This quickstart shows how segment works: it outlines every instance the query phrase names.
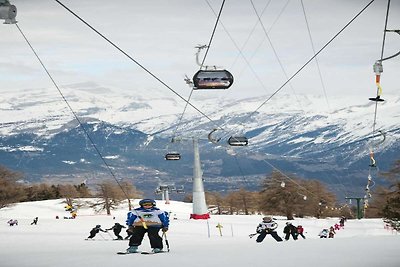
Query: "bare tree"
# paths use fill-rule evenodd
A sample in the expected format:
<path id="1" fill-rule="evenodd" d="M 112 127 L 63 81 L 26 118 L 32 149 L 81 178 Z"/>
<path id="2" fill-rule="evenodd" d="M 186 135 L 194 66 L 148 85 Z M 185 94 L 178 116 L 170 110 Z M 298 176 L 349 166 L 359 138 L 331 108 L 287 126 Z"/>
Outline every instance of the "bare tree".
<path id="1" fill-rule="evenodd" d="M 126 197 L 125 196 L 123 192 L 119 186 L 110 182 L 104 182 L 100 184 L 98 184 L 98 186 L 99 190 L 96 196 L 99 198 L 99 201 L 90 205 L 91 207 L 95 209 L 96 212 L 100 212 L 104 210 L 106 211 L 107 215 L 111 215 L 111 210 L 116 209 Z"/>
<path id="2" fill-rule="evenodd" d="M 8 204 L 19 202 L 24 197 L 24 193 L 23 186 L 17 183 L 17 180 L 21 178 L 21 174 L 12 171 L 6 168 L 7 167 L 0 166 L 0 208 L 6 207 Z"/>

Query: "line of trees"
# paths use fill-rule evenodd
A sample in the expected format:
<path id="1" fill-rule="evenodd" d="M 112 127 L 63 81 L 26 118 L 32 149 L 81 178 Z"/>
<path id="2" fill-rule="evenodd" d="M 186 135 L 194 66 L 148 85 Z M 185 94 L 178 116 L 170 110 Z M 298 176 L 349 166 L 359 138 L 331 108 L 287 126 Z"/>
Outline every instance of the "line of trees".
<path id="1" fill-rule="evenodd" d="M 275 171 L 263 178 L 259 192 L 247 191 L 243 188 L 225 195 L 217 192 L 206 192 L 206 201 L 213 213 L 218 214 L 253 214 L 260 213 L 286 216 L 289 220 L 295 217 L 313 216 L 318 218 L 344 216 L 351 218 L 356 214 L 355 209 L 345 205 L 339 206 L 334 194 L 329 191 L 324 184 L 316 180 L 307 180 Z M 138 191 L 132 184 L 125 182 L 120 183 L 125 192 L 122 191 L 120 186 L 110 182 L 105 182 L 98 184 L 97 192 L 92 192 L 85 184 L 73 185 L 51 185 L 43 184 L 27 185 L 16 182 L 21 178 L 21 174 L 11 171 L 0 165 L 0 209 L 12 203 L 28 201 L 34 201 L 51 199 L 66 198 L 66 204 L 73 206 L 74 198 L 98 198 L 99 201 L 90 205 L 97 211 L 105 210 L 108 214 L 120 204 L 128 194 L 129 199 L 142 197 L 142 192 Z M 389 183 L 388 187 L 379 187 L 374 190 L 365 214 L 366 217 L 383 217 L 398 222 L 400 218 L 400 160 L 397 160 L 388 172 L 380 173 L 380 177 L 384 177 Z M 192 202 L 192 197 L 188 194 L 183 201 Z"/>
<path id="2" fill-rule="evenodd" d="M 14 172 L 0 165 L 0 209 L 13 203 L 65 198 L 66 204 L 73 207 L 80 206 L 73 200 L 79 198 L 97 198 L 96 202 L 91 202 L 90 206 L 97 212 L 105 211 L 109 214 L 111 214 L 111 210 L 115 209 L 122 201 L 126 200 L 127 195 L 129 199 L 142 197 L 142 192 L 138 191 L 132 184 L 125 182 L 120 183 L 121 187 L 114 183 L 107 181 L 98 184 L 95 192 L 89 189 L 85 183 L 83 183 L 76 185 L 66 184 L 50 185 L 42 183 L 30 185 L 22 184 L 18 182 L 22 177 L 21 173 Z M 121 186 L 124 190 L 123 192 Z"/>

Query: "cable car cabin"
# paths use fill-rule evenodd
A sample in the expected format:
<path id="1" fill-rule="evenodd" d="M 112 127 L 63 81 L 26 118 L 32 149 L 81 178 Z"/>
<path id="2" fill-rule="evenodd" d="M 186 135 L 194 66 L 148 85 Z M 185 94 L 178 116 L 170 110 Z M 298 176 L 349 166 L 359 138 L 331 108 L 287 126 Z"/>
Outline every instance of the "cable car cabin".
<path id="1" fill-rule="evenodd" d="M 246 146 L 248 145 L 248 141 L 247 137 L 241 136 L 237 136 L 235 137 L 233 136 L 228 139 L 228 144 L 232 146 Z"/>
<path id="2" fill-rule="evenodd" d="M 179 153 L 169 153 L 165 155 L 165 160 L 180 160 L 181 156 Z"/>
<path id="3" fill-rule="evenodd" d="M 4 19 L 5 20 L 4 24 L 14 24 L 18 21 L 15 20 L 17 14 L 17 10 L 15 6 L 14 5 L 10 5 L 8 1 L 4 2 L 5 1 L 0 1 L 0 19 Z"/>
<path id="4" fill-rule="evenodd" d="M 228 89 L 233 83 L 233 76 L 229 71 L 225 70 L 199 70 L 193 77 L 193 81 L 194 85 L 193 89 Z"/>

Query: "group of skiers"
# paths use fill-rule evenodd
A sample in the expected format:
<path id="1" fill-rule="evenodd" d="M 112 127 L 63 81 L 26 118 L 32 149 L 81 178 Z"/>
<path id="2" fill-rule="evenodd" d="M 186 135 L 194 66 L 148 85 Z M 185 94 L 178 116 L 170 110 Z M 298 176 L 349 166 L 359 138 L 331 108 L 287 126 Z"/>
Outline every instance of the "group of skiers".
<path id="1" fill-rule="evenodd" d="M 320 238 L 334 238 L 334 236 L 336 233 L 336 231 L 344 228 L 344 224 L 346 220 L 347 219 L 343 216 L 342 216 L 339 222 L 339 225 L 337 222 L 334 226 L 330 226 L 330 228 L 328 229 L 326 228 L 322 230 L 319 234 Z"/>
<path id="2" fill-rule="evenodd" d="M 164 235 L 168 231 L 169 223 L 169 218 L 168 213 L 157 208 L 155 200 L 151 199 L 142 199 L 139 203 L 140 207 L 133 210 L 128 213 L 126 223 L 128 226 L 126 239 L 129 239 L 129 246 L 125 253 L 139 253 L 138 248 L 141 244 L 146 233 L 147 233 L 153 253 L 159 253 L 163 252 L 163 246 L 162 237 L 158 234 L 161 229 Z M 106 232 L 109 230 L 113 230 L 114 234 L 117 238 L 116 240 L 121 240 L 123 239 L 120 233 L 122 229 L 126 227 L 116 222 L 111 228 L 103 230 L 99 224 L 91 230 L 89 235 L 86 240 L 93 239 L 99 231 Z"/>
<path id="3" fill-rule="evenodd" d="M 128 212 L 126 223 L 128 226 L 127 232 L 128 236 L 124 239 L 129 239 L 129 246 L 124 254 L 135 253 L 139 253 L 138 248 L 141 244 L 146 233 L 147 233 L 153 253 L 158 253 L 163 252 L 163 240 L 159 233 L 162 229 L 163 237 L 168 230 L 169 224 L 169 217 L 168 213 L 157 208 L 155 200 L 151 199 L 142 199 L 139 203 L 140 207 Z M 251 234 L 250 237 L 257 235 L 256 242 L 259 243 L 263 241 L 267 235 L 271 235 L 278 243 L 284 240 L 277 233 L 278 224 L 270 217 L 264 217 L 262 222 L 258 224 L 255 234 Z M 300 235 L 305 240 L 304 229 L 301 225 L 295 226 L 291 222 L 287 222 L 283 230 L 285 240 L 288 241 L 291 235 L 294 240 L 296 241 Z M 124 226 L 116 222 L 111 228 L 103 230 L 99 224 L 90 231 L 90 234 L 87 239 L 93 239 L 99 231 L 106 232 L 112 229 L 117 240 L 124 240 L 120 234 Z M 335 229 L 339 229 L 344 227 L 345 218 L 343 216 L 340 220 L 340 226 L 337 224 L 329 229 L 323 229 L 319 235 L 322 238 L 333 238 L 335 233 Z"/>
<path id="4" fill-rule="evenodd" d="M 271 217 L 264 217 L 262 222 L 257 226 L 256 231 L 258 235 L 256 242 L 260 243 L 261 242 L 265 239 L 266 235 L 269 234 L 278 242 L 283 241 L 283 239 L 277 234 L 276 230 L 278 226 L 278 224 L 274 221 L 273 221 Z M 295 226 L 290 222 L 287 222 L 285 228 L 284 226 L 283 233 L 285 234 L 284 238 L 287 242 L 290 238 L 291 235 L 294 240 L 297 240 L 299 235 L 304 239 L 306 238 L 304 235 L 304 229 L 301 225 Z M 251 234 L 250 237 L 254 236 L 256 234 Z"/>
<path id="5" fill-rule="evenodd" d="M 278 235 L 276 231 L 278 224 L 274 221 L 273 221 L 271 217 L 264 217 L 262 222 L 257 226 L 256 230 L 256 234 L 250 234 L 249 237 L 251 238 L 258 234 L 256 242 L 261 242 L 265 239 L 266 235 L 270 234 L 277 242 L 283 241 L 283 239 Z M 300 235 L 304 239 L 306 238 L 304 234 L 304 228 L 299 224 L 297 227 L 290 222 L 287 222 L 283 230 L 284 238 L 287 242 L 290 238 L 290 235 L 296 241 Z M 335 229 L 336 230 L 343 229 L 346 218 L 342 216 L 338 224 L 336 224 L 328 229 L 323 229 L 319 234 L 320 238 L 333 238 L 336 233 Z"/>

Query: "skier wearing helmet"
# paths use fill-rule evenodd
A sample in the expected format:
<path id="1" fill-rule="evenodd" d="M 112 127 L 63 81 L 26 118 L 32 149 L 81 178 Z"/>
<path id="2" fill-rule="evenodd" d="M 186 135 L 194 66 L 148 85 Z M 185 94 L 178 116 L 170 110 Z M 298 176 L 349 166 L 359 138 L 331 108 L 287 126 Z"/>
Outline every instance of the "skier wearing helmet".
<path id="1" fill-rule="evenodd" d="M 139 203 L 140 207 L 133 210 L 128 213 L 126 222 L 132 235 L 129 242 L 129 248 L 127 249 L 127 253 L 138 253 L 138 248 L 141 244 L 145 234 L 147 233 L 150 243 L 152 249 L 154 253 L 162 252 L 163 246 L 162 239 L 159 235 L 160 228 L 164 232 L 168 231 L 169 221 L 168 213 L 165 212 L 156 207 L 156 202 L 152 199 L 142 199 Z"/>
<path id="2" fill-rule="evenodd" d="M 279 236 L 275 230 L 278 226 L 278 224 L 277 223 L 273 221 L 271 217 L 264 217 L 262 222 L 257 226 L 256 231 L 259 235 L 256 240 L 257 243 L 259 243 L 263 241 L 267 234 L 269 234 L 278 242 L 282 241 L 281 237 L 279 237 Z"/>

